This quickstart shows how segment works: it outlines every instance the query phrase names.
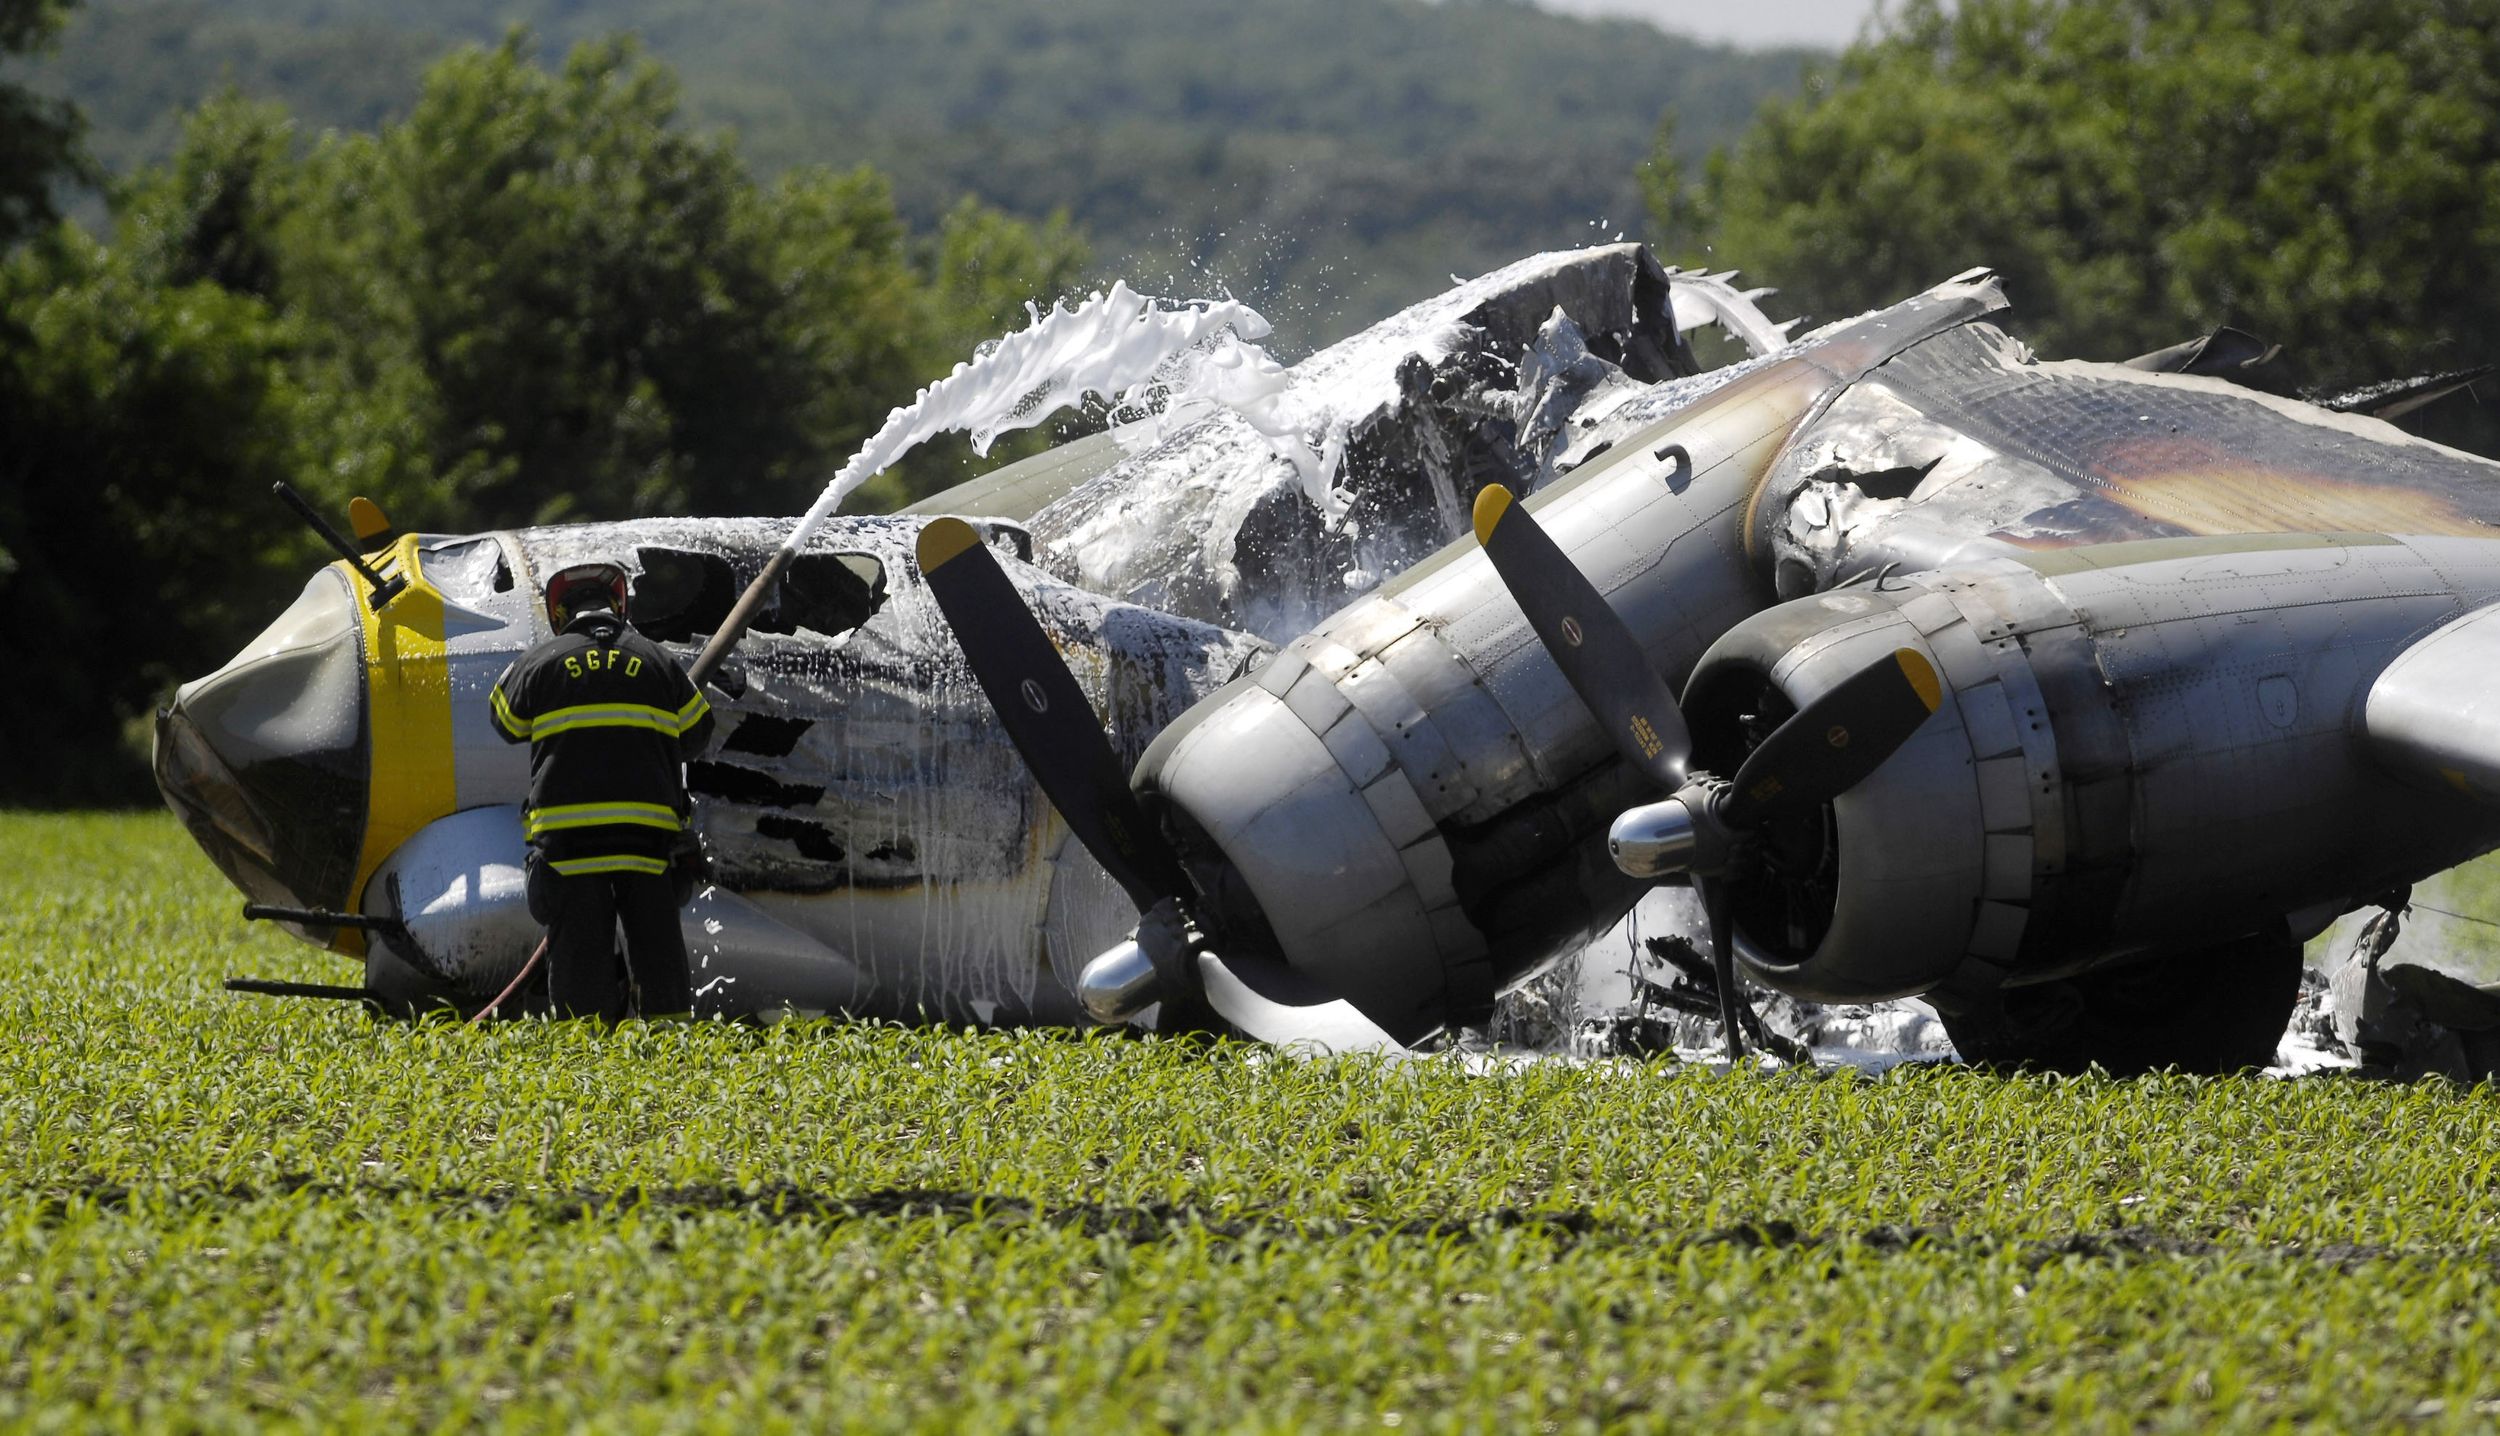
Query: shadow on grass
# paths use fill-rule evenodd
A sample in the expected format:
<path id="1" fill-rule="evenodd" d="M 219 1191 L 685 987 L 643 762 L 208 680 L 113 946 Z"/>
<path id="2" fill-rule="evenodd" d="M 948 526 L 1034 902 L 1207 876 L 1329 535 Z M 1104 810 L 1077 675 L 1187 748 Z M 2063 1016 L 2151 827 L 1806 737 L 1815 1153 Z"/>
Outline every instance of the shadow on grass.
<path id="1" fill-rule="evenodd" d="M 664 1217 L 730 1217 L 772 1225 L 833 1227 L 933 1219 L 970 1229 L 1047 1228 L 1143 1246 L 1184 1236 L 1242 1245 L 1390 1237 L 1427 1243 L 1468 1243 L 1519 1232 L 1564 1247 L 1814 1251 L 1838 1260 L 1927 1252 L 2012 1257 L 2034 1269 L 2069 1261 L 2257 1258 L 2322 1265 L 2344 1271 L 2391 1262 L 2462 1259 L 2500 1267 L 2500 1254 L 2478 1246 L 2412 1248 L 2348 1243 L 2226 1242 L 2135 1226 L 2023 1239 L 1896 1225 L 1812 1232 L 1780 1219 L 1740 1223 L 1697 1232 L 1663 1223 L 1611 1218 L 1584 1210 L 1508 1209 L 1387 1221 L 1340 1217 L 1300 1217 L 1280 1209 L 1211 1208 L 1189 1203 L 1042 1203 L 1009 1195 L 928 1189 L 891 1189 L 843 1195 L 776 1183 L 750 1188 L 720 1185 L 541 1192 L 325 1181 L 303 1176 L 256 1184 L 151 1188 L 95 1181 L 28 1193 L 43 1226 L 57 1226 L 100 1213 L 183 1211 L 289 1202 L 410 1205 L 438 1213 L 515 1214 L 543 1227 Z"/>

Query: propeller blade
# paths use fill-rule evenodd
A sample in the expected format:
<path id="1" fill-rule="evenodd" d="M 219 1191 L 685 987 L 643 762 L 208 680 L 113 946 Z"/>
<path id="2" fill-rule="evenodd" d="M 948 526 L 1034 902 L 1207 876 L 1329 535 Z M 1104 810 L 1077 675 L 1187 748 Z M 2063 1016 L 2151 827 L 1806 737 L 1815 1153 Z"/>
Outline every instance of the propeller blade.
<path id="1" fill-rule="evenodd" d="M 1177 860 L 1147 819 L 1089 701 L 1062 658 L 973 527 L 959 519 L 941 516 L 923 527 L 916 546 L 922 573 L 1007 733 L 1051 803 L 1084 846 L 1143 911 L 1163 897 L 1187 897 L 1187 885 Z"/>
<path id="2" fill-rule="evenodd" d="M 1732 926 L 1727 883 L 1719 878 L 1696 875 L 1695 883 L 1704 906 L 1711 945 L 1713 972 L 1730 1063 L 1741 1060 L 1745 1052 L 1740 1013 L 1741 1003 L 1733 961 Z"/>
<path id="3" fill-rule="evenodd" d="M 1916 650 L 1903 648 L 1850 676 L 1782 724 L 1740 767 L 1720 815 L 1729 826 L 1743 829 L 1783 816 L 1820 807 L 1867 777 L 1913 735 L 1940 703 L 1941 685 L 1932 664 Z"/>
<path id="4" fill-rule="evenodd" d="M 1409 1050 L 1345 999 L 1331 997 L 1310 980 L 1281 962 L 1239 958 L 1228 960 L 1202 950 L 1197 957 L 1208 1003 L 1222 1016 L 1253 1039 L 1278 1046 L 1302 1046 L 1322 1053 L 1379 1052 L 1406 1055 Z"/>
<path id="5" fill-rule="evenodd" d="M 1503 485 L 1490 483 L 1478 494 L 1473 513 L 1475 533 L 1496 570 L 1565 677 L 1629 761 L 1663 791 L 1672 792 L 1682 786 L 1691 743 L 1681 711 L 1626 625 L 1591 583 Z"/>
<path id="6" fill-rule="evenodd" d="M 1187 885 L 1177 859 L 1145 816 L 1084 692 L 977 532 L 958 518 L 941 517 L 926 524 L 917 543 L 922 573 L 993 707 L 1043 791 L 1078 838 L 1145 914 L 1167 898 L 1187 907 Z M 1254 1040 L 1331 1052 L 1408 1050 L 1358 1009 L 1281 962 L 1255 958 L 1222 958 L 1201 949 L 1196 955 L 1209 1007 Z"/>

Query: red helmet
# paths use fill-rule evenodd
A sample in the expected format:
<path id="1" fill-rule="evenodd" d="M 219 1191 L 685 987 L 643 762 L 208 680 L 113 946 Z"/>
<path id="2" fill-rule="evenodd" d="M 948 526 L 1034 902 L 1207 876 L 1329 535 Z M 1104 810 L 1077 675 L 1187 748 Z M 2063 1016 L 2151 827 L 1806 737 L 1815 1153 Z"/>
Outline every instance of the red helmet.
<path id="1" fill-rule="evenodd" d="M 622 619 L 626 617 L 628 594 L 626 573 L 619 567 L 608 563 L 589 563 L 566 568 L 554 575 L 545 585 L 544 596 L 551 627 L 560 632 L 580 613 L 594 609 L 608 609 Z"/>

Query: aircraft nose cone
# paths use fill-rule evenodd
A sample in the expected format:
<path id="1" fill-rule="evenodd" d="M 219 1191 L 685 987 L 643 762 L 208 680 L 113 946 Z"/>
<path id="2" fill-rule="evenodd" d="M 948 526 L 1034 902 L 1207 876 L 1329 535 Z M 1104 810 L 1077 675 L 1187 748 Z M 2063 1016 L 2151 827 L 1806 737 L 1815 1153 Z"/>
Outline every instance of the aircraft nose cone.
<path id="1" fill-rule="evenodd" d="M 153 766 L 161 794 L 209 856 L 249 898 L 280 905 L 339 910 L 348 904 L 362 842 L 369 774 L 360 629 L 354 596 L 340 574 L 327 570 L 317 574 L 293 606 L 222 669 L 182 686 L 156 723 Z"/>

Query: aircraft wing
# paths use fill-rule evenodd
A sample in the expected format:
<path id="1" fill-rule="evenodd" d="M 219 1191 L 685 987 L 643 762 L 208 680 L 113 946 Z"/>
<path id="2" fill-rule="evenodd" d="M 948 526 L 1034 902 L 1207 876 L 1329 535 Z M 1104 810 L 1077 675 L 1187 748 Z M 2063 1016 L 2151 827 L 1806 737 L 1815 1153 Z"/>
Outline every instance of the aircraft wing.
<path id="1" fill-rule="evenodd" d="M 976 477 L 911 504 L 899 511 L 910 516 L 977 515 L 1027 522 L 1040 511 L 1117 464 L 1124 455 L 1112 433 L 1104 432 L 1082 437 Z"/>
<path id="2" fill-rule="evenodd" d="M 2259 392 L 2220 379 L 2077 361 L 2042 362 L 1991 324 L 1970 321 L 1914 346 L 1864 377 L 1800 434 L 1764 487 L 1748 538 L 1778 564 L 1782 597 L 1823 589 L 1888 564 L 1915 570 L 1992 556 L 2133 540 L 2273 533 L 2372 533 L 2500 538 L 2500 464 L 2416 438 L 2384 422 Z"/>

